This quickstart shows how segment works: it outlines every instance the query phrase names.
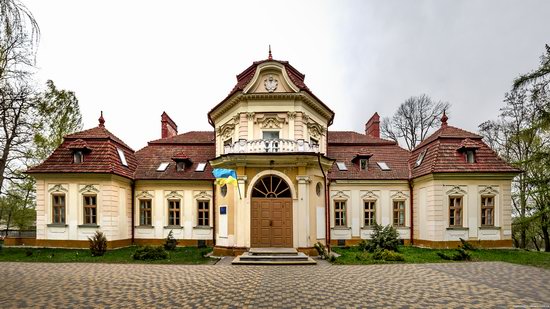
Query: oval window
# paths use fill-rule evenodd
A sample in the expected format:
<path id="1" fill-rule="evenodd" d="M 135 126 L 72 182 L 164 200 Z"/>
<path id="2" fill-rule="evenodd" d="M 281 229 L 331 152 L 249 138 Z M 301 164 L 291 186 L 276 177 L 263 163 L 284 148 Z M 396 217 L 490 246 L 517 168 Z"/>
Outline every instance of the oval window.
<path id="1" fill-rule="evenodd" d="M 318 197 L 319 195 L 320 197 L 321 193 L 322 186 L 320 182 L 319 181 L 316 185 L 316 193 Z"/>
<path id="2" fill-rule="evenodd" d="M 221 196 L 224 197 L 227 195 L 227 185 L 223 185 L 220 189 Z"/>

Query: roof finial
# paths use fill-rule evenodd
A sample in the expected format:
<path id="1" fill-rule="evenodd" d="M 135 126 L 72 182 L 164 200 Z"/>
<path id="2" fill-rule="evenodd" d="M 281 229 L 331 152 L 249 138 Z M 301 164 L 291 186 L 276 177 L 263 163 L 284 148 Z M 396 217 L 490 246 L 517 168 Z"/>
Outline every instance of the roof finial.
<path id="1" fill-rule="evenodd" d="M 98 118 L 99 123 L 99 127 L 105 127 L 104 122 L 105 124 L 105 121 L 103 117 L 103 113 L 101 110 L 101 114 L 99 120 Z"/>
<path id="2" fill-rule="evenodd" d="M 446 114 L 446 112 L 447 111 L 443 110 L 443 115 L 441 119 L 441 127 L 447 127 L 447 122 L 448 118 Z"/>
<path id="3" fill-rule="evenodd" d="M 272 56 L 271 47 L 269 44 L 269 51 L 268 60 L 272 60 L 273 59 Z"/>

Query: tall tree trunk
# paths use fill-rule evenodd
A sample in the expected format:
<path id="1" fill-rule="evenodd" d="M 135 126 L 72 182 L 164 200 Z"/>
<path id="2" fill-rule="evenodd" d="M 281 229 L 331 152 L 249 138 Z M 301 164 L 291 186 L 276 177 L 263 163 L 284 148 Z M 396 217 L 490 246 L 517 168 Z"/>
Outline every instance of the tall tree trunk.
<path id="1" fill-rule="evenodd" d="M 550 239 L 548 227 L 549 223 L 548 216 L 547 214 L 543 214 L 542 216 L 541 214 L 541 228 L 543 235 L 545 251 L 548 252 L 550 252 Z"/>
<path id="2" fill-rule="evenodd" d="M 520 175 L 520 180 L 519 178 L 520 184 L 519 183 L 520 189 L 520 216 L 521 220 L 520 227 L 520 248 L 525 249 L 527 245 L 527 233 L 526 231 L 527 229 L 524 222 L 525 221 L 527 204 L 526 185 L 526 181 L 524 175 Z"/>

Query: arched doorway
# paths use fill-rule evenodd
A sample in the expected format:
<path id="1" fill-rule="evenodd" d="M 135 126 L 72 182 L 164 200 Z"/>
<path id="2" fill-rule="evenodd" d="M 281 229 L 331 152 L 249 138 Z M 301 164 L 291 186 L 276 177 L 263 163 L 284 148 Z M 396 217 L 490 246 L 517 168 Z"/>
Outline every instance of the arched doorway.
<path id="1" fill-rule="evenodd" d="M 292 205 L 291 190 L 288 183 L 278 176 L 274 175 L 266 175 L 258 180 L 254 185 L 252 189 L 251 202 L 251 247 L 293 247 L 292 236 Z"/>

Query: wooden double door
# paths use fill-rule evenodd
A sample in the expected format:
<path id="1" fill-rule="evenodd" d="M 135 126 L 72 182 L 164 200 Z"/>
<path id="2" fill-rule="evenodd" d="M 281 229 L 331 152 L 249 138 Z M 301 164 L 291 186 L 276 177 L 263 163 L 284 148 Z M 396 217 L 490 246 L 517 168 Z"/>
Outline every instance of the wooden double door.
<path id="1" fill-rule="evenodd" d="M 282 247 L 293 248 L 292 233 L 292 198 L 252 198 L 251 203 L 251 247 Z"/>

